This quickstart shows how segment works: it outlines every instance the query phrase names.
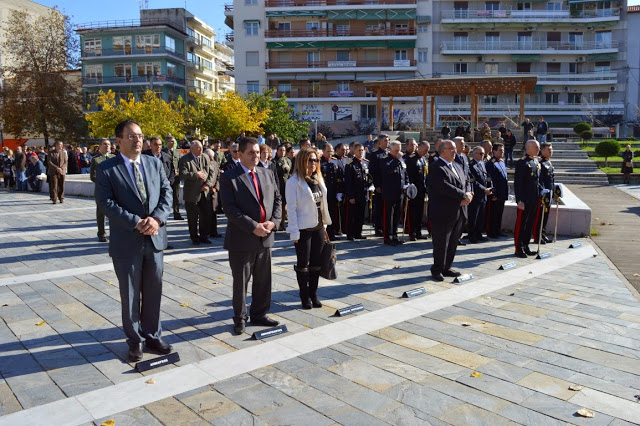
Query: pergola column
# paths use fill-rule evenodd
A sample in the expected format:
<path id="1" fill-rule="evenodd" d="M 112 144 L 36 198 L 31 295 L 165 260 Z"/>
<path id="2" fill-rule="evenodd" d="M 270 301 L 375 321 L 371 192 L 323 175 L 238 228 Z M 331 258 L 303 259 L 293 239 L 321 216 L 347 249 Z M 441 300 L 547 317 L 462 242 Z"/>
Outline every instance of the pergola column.
<path id="1" fill-rule="evenodd" d="M 434 95 L 432 96 L 431 97 L 431 126 L 434 131 L 436 128 L 435 108 L 436 100 L 436 96 Z"/>
<path id="2" fill-rule="evenodd" d="M 422 117 L 422 129 L 423 139 L 427 139 L 427 88 L 423 86 L 422 95 L 423 112 Z"/>
<path id="3" fill-rule="evenodd" d="M 526 94 L 524 81 L 521 83 L 520 100 L 520 115 L 519 122 L 523 122 L 524 120 L 525 106 L 525 94 Z"/>
<path id="4" fill-rule="evenodd" d="M 394 124 L 393 119 L 394 121 L 393 112 L 393 98 L 391 95 L 389 98 L 389 115 L 390 113 L 389 122 L 389 127 L 390 131 L 393 131 L 393 126 Z"/>
<path id="5" fill-rule="evenodd" d="M 470 116 L 470 141 L 473 142 L 474 138 L 475 131 L 474 130 L 477 124 L 476 119 L 477 121 L 477 105 L 478 101 L 476 91 L 476 87 L 475 83 L 471 83 Z"/>
<path id="6" fill-rule="evenodd" d="M 377 99 L 376 111 L 377 127 L 377 134 L 379 135 L 381 132 L 382 111 L 381 96 L 381 89 L 379 86 L 376 91 Z"/>

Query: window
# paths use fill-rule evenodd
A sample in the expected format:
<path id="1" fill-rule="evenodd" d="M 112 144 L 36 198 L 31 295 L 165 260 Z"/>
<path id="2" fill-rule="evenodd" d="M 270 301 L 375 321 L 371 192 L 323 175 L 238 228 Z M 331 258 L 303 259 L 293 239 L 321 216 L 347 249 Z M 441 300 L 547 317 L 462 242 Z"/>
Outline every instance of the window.
<path id="1" fill-rule="evenodd" d="M 308 90 L 308 97 L 318 97 L 320 94 L 320 82 L 316 80 L 314 81 L 308 81 L 308 86 L 307 84 Z"/>
<path id="2" fill-rule="evenodd" d="M 248 94 L 255 93 L 259 93 L 259 81 L 247 81 L 247 92 Z"/>
<path id="3" fill-rule="evenodd" d="M 113 51 L 118 52 L 123 52 L 126 54 L 131 54 L 132 48 L 132 36 L 116 36 L 112 38 Z"/>
<path id="4" fill-rule="evenodd" d="M 466 104 L 467 102 L 467 95 L 454 95 L 453 98 L 453 103 L 456 104 Z"/>
<path id="5" fill-rule="evenodd" d="M 548 32 L 547 35 L 547 47 L 553 48 L 557 48 L 561 43 L 561 32 Z"/>
<path id="6" fill-rule="evenodd" d="M 208 47 L 212 47 L 212 41 L 210 39 L 203 36 L 202 35 L 201 40 L 202 44 Z"/>
<path id="7" fill-rule="evenodd" d="M 195 64 L 199 69 L 201 59 L 200 57 L 192 53 L 188 52 L 187 55 L 187 61 L 190 63 Z"/>
<path id="8" fill-rule="evenodd" d="M 399 60 L 406 60 L 408 59 L 407 50 L 396 50 L 394 53 L 394 60 L 398 61 Z"/>
<path id="9" fill-rule="evenodd" d="M 154 48 L 160 48 L 160 34 L 152 34 L 150 35 L 136 35 L 136 49 L 145 50 L 149 53 Z"/>
<path id="10" fill-rule="evenodd" d="M 545 93 L 545 103 L 548 104 L 558 104 L 559 99 L 558 98 L 558 93 Z"/>
<path id="11" fill-rule="evenodd" d="M 600 31 L 595 33 L 595 35 L 596 47 L 601 48 L 610 48 L 612 43 L 612 35 L 611 31 Z"/>
<path id="12" fill-rule="evenodd" d="M 340 50 L 336 51 L 336 61 L 350 61 L 350 52 L 347 50 Z"/>
<path id="13" fill-rule="evenodd" d="M 499 49 L 500 40 L 500 36 L 499 32 L 486 32 L 485 35 L 485 41 L 486 49 L 491 50 L 495 49 Z"/>
<path id="14" fill-rule="evenodd" d="M 337 21 L 336 24 L 336 34 L 339 35 L 349 35 L 350 31 L 350 25 L 349 21 Z"/>
<path id="15" fill-rule="evenodd" d="M 570 33 L 569 34 L 569 41 L 570 45 L 577 48 L 581 48 L 583 45 L 583 33 L 581 32 L 572 32 Z"/>
<path id="16" fill-rule="evenodd" d="M 466 50 L 468 45 L 468 33 L 466 32 L 456 32 L 454 33 L 453 44 L 454 44 L 453 48 L 456 50 Z"/>
<path id="17" fill-rule="evenodd" d="M 161 67 L 159 62 L 143 62 L 136 64 L 137 68 L 137 75 L 140 76 L 147 76 L 147 77 L 160 75 Z"/>
<path id="18" fill-rule="evenodd" d="M 320 59 L 320 55 L 319 51 L 311 51 L 307 52 L 307 66 L 310 68 L 318 67 L 320 64 L 319 65 Z"/>
<path id="19" fill-rule="evenodd" d="M 245 0 L 245 5 L 257 5 L 257 0 Z"/>
<path id="20" fill-rule="evenodd" d="M 597 72 L 608 72 L 611 70 L 611 66 L 610 62 L 606 61 L 602 62 L 595 62 L 594 71 Z"/>
<path id="21" fill-rule="evenodd" d="M 608 92 L 597 92 L 595 93 L 594 94 L 594 103 L 599 104 L 608 104 L 609 102 L 609 97 L 610 93 Z"/>
<path id="22" fill-rule="evenodd" d="M 518 62 L 516 66 L 516 69 L 517 73 L 530 73 L 531 71 L 531 63 Z"/>
<path id="23" fill-rule="evenodd" d="M 308 21 L 310 22 L 306 22 L 306 30 L 309 31 L 315 30 L 319 30 L 319 22 L 317 21 Z"/>
<path id="24" fill-rule="evenodd" d="M 132 65 L 130 64 L 115 64 L 114 67 L 114 74 L 118 79 L 118 80 L 130 82 L 132 78 Z"/>
<path id="25" fill-rule="evenodd" d="M 213 86 L 210 82 L 202 81 L 201 82 L 201 87 L 206 91 L 212 91 L 213 87 Z"/>
<path id="26" fill-rule="evenodd" d="M 281 81 L 279 82 L 278 83 L 277 90 L 278 94 L 282 94 L 283 93 L 288 96 L 290 94 L 291 90 L 291 82 L 289 81 Z"/>
<path id="27" fill-rule="evenodd" d="M 374 50 L 368 49 L 369 50 L 365 50 L 364 56 L 366 64 L 367 63 L 374 63 L 378 62 L 379 54 L 378 55 L 378 50 Z"/>
<path id="28" fill-rule="evenodd" d="M 247 51 L 246 54 L 246 66 L 258 66 L 259 64 L 259 52 L 255 51 Z"/>
<path id="29" fill-rule="evenodd" d="M 428 29 L 428 25 L 422 24 L 423 25 L 418 25 L 417 30 L 418 33 L 427 33 L 429 28 Z"/>
<path id="30" fill-rule="evenodd" d="M 582 102 L 582 94 L 580 93 L 569 93 L 568 96 L 568 103 L 571 104 L 581 104 Z"/>
<path id="31" fill-rule="evenodd" d="M 517 38 L 518 44 L 518 48 L 521 49 L 530 49 L 533 47 L 532 44 L 532 33 L 530 32 L 518 32 Z"/>
<path id="32" fill-rule="evenodd" d="M 427 63 L 428 61 L 428 49 L 418 49 L 418 62 L 423 63 Z"/>
<path id="33" fill-rule="evenodd" d="M 581 63 L 569 63 L 569 73 L 578 74 L 579 74 L 583 72 L 583 64 Z"/>
<path id="34" fill-rule="evenodd" d="M 360 119 L 363 120 L 375 120 L 376 118 L 376 105 L 360 105 Z"/>
<path id="35" fill-rule="evenodd" d="M 102 69 L 102 64 L 96 65 L 87 65 L 84 67 L 85 73 L 85 79 L 89 79 L 89 83 L 102 83 L 102 76 L 103 78 Z"/>
<path id="36" fill-rule="evenodd" d="M 342 92 L 351 90 L 349 88 L 349 81 L 337 81 L 337 90 Z"/>
<path id="37" fill-rule="evenodd" d="M 561 11 L 562 9 L 562 2 L 548 2 L 547 5 L 547 11 Z"/>
<path id="38" fill-rule="evenodd" d="M 468 64 L 464 63 L 455 63 L 454 66 L 454 73 L 457 74 L 466 74 L 468 71 Z"/>
<path id="39" fill-rule="evenodd" d="M 289 22 L 279 22 L 277 27 L 278 31 L 287 31 L 287 32 L 291 30 L 291 23 Z"/>
<path id="40" fill-rule="evenodd" d="M 202 59 L 202 67 L 207 69 L 212 70 L 213 69 L 213 65 L 212 62 L 203 58 Z"/>
<path id="41" fill-rule="evenodd" d="M 483 96 L 483 103 L 485 104 L 496 105 L 498 102 L 498 96 L 496 95 L 487 95 Z"/>
<path id="42" fill-rule="evenodd" d="M 546 72 L 549 73 L 560 73 L 561 71 L 561 64 L 559 63 L 547 63 L 546 66 Z"/>
<path id="43" fill-rule="evenodd" d="M 101 43 L 101 39 L 86 39 L 84 42 L 84 50 L 83 54 L 85 55 L 92 56 L 101 56 L 101 47 L 102 49 Z"/>
<path id="44" fill-rule="evenodd" d="M 485 4 L 485 10 L 489 11 L 493 11 L 500 10 L 500 2 L 498 1 L 486 1 Z"/>
<path id="45" fill-rule="evenodd" d="M 468 16 L 468 2 L 466 1 L 457 1 L 455 2 L 454 3 L 454 17 L 458 19 L 463 18 L 467 18 Z"/>
<path id="46" fill-rule="evenodd" d="M 259 24 L 256 20 L 251 22 L 246 22 L 244 23 L 245 27 L 245 35 L 248 36 L 257 36 L 258 34 L 258 30 Z"/>
<path id="47" fill-rule="evenodd" d="M 496 63 L 486 63 L 485 66 L 485 74 L 498 74 L 498 64 Z"/>
<path id="48" fill-rule="evenodd" d="M 175 52 L 175 39 L 172 38 L 168 36 L 165 36 L 165 48 L 171 51 Z"/>
<path id="49" fill-rule="evenodd" d="M 287 52 L 277 52 L 278 64 L 283 65 L 290 66 L 292 63 L 292 56 L 290 51 L 285 51 Z"/>
<path id="50" fill-rule="evenodd" d="M 520 11 L 530 11 L 531 9 L 531 3 L 527 2 L 522 2 L 524 3 L 518 3 L 517 6 L 517 10 Z"/>

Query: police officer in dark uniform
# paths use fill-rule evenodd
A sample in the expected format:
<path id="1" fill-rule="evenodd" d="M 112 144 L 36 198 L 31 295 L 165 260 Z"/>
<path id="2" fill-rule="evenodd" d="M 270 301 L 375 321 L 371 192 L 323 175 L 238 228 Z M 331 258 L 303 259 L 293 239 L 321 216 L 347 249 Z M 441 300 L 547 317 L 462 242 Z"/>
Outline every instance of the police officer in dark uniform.
<path id="1" fill-rule="evenodd" d="M 422 220 L 424 213 L 424 204 L 427 186 L 428 164 L 426 156 L 429 154 L 430 144 L 426 141 L 421 141 L 418 145 L 416 151 L 405 160 L 408 178 L 410 182 L 416 186 L 417 192 L 417 196 L 413 199 L 409 200 L 408 208 L 406 229 L 411 241 L 426 238 L 421 234 Z"/>
<path id="2" fill-rule="evenodd" d="M 481 235 L 485 227 L 487 197 L 492 191 L 490 178 L 486 170 L 484 159 L 485 155 L 484 150 L 481 146 L 476 146 L 473 151 L 473 159 L 470 163 L 470 174 L 473 184 L 473 198 L 469 206 L 469 243 L 476 243 L 487 240 Z"/>
<path id="3" fill-rule="evenodd" d="M 388 151 L 389 140 L 388 135 L 382 134 L 378 136 L 378 141 L 379 145 L 378 149 L 369 154 L 370 170 L 375 188 L 375 194 L 373 200 L 374 217 L 373 218 L 375 225 L 375 232 L 377 236 L 383 236 L 383 205 L 384 203 L 382 199 L 382 182 L 381 165 L 384 159 L 388 156 L 389 150 Z"/>
<path id="4" fill-rule="evenodd" d="M 393 141 L 390 145 L 390 150 L 388 156 L 380 162 L 381 191 L 383 203 L 383 230 L 384 244 L 395 246 L 404 243 L 398 239 L 397 230 L 402 208 L 403 191 L 407 183 L 406 172 L 406 166 L 404 162 L 400 157 L 401 144 L 397 141 Z"/>
<path id="5" fill-rule="evenodd" d="M 340 228 L 340 219 L 339 202 L 338 198 L 342 198 L 343 177 L 341 168 L 335 163 L 333 155 L 333 147 L 329 142 L 324 146 L 323 155 L 320 160 L 320 166 L 324 181 L 327 188 L 327 197 L 329 212 L 332 220 L 332 224 L 327 226 L 326 230 L 330 241 L 335 241 L 337 232 Z"/>
<path id="6" fill-rule="evenodd" d="M 540 214 L 544 214 L 541 244 L 551 243 L 553 240 L 546 235 L 546 228 L 548 220 L 551 203 L 551 195 L 553 192 L 555 184 L 554 177 L 554 169 L 550 159 L 553 154 L 552 144 L 549 142 L 543 142 L 540 148 L 540 183 L 543 194 L 540 201 L 538 212 L 534 223 L 533 236 L 534 242 L 537 243 L 539 238 Z"/>
<path id="7" fill-rule="evenodd" d="M 505 149 L 503 144 L 497 143 L 492 146 L 493 157 L 485 164 L 487 172 L 491 179 L 493 191 L 488 200 L 487 209 L 486 231 L 489 238 L 497 238 L 503 236 L 502 231 L 502 220 L 505 202 L 508 198 L 508 177 L 506 165 L 504 159 Z"/>
<path id="8" fill-rule="evenodd" d="M 359 143 L 354 144 L 354 157 L 347 164 L 345 168 L 345 190 L 344 194 L 346 207 L 346 218 L 348 222 L 347 229 L 347 237 L 349 240 L 360 239 L 367 239 L 362 234 L 362 229 L 364 221 L 365 209 L 367 202 L 369 188 L 373 183 L 369 169 L 369 161 L 364 158 L 365 148 Z"/>
<path id="9" fill-rule="evenodd" d="M 528 245 L 531 239 L 537 209 L 539 200 L 541 194 L 539 180 L 541 166 L 538 160 L 537 155 L 540 149 L 538 142 L 535 140 L 528 140 L 525 145 L 526 155 L 516 162 L 514 182 L 514 189 L 518 210 L 516 224 L 514 230 L 515 253 L 517 257 L 525 258 L 529 255 L 534 255 L 537 253 L 530 250 Z"/>

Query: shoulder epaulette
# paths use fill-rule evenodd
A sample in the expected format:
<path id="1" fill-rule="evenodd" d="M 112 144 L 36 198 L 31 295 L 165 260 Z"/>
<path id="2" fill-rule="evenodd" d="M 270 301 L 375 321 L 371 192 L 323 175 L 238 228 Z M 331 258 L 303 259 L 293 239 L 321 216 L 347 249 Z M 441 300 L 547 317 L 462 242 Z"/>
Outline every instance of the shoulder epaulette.
<path id="1" fill-rule="evenodd" d="M 366 161 L 368 164 L 369 160 L 364 158 L 363 158 L 362 161 Z"/>
<path id="2" fill-rule="evenodd" d="M 409 158 L 412 158 L 416 156 L 416 153 L 415 152 L 411 154 L 410 153 Z"/>
<path id="3" fill-rule="evenodd" d="M 345 164 L 347 165 L 351 164 L 353 162 L 353 158 L 349 159 L 349 161 Z"/>

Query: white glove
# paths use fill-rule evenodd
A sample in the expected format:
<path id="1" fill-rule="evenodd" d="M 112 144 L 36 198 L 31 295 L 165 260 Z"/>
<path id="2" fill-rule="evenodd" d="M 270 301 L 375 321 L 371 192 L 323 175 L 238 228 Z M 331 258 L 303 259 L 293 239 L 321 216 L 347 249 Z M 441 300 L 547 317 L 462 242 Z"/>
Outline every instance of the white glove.
<path id="1" fill-rule="evenodd" d="M 409 186 L 409 184 L 405 184 L 403 187 L 403 190 L 406 190 Z"/>
<path id="2" fill-rule="evenodd" d="M 368 191 L 373 192 L 375 191 L 375 189 L 374 185 L 371 185 L 368 189 Z"/>
<path id="3" fill-rule="evenodd" d="M 342 193 L 338 193 L 337 196 L 337 198 L 338 202 L 342 202 L 343 196 L 343 194 Z"/>
<path id="4" fill-rule="evenodd" d="M 549 194 L 550 192 L 550 190 L 548 189 L 543 189 L 541 194 L 544 196 L 545 195 Z"/>

